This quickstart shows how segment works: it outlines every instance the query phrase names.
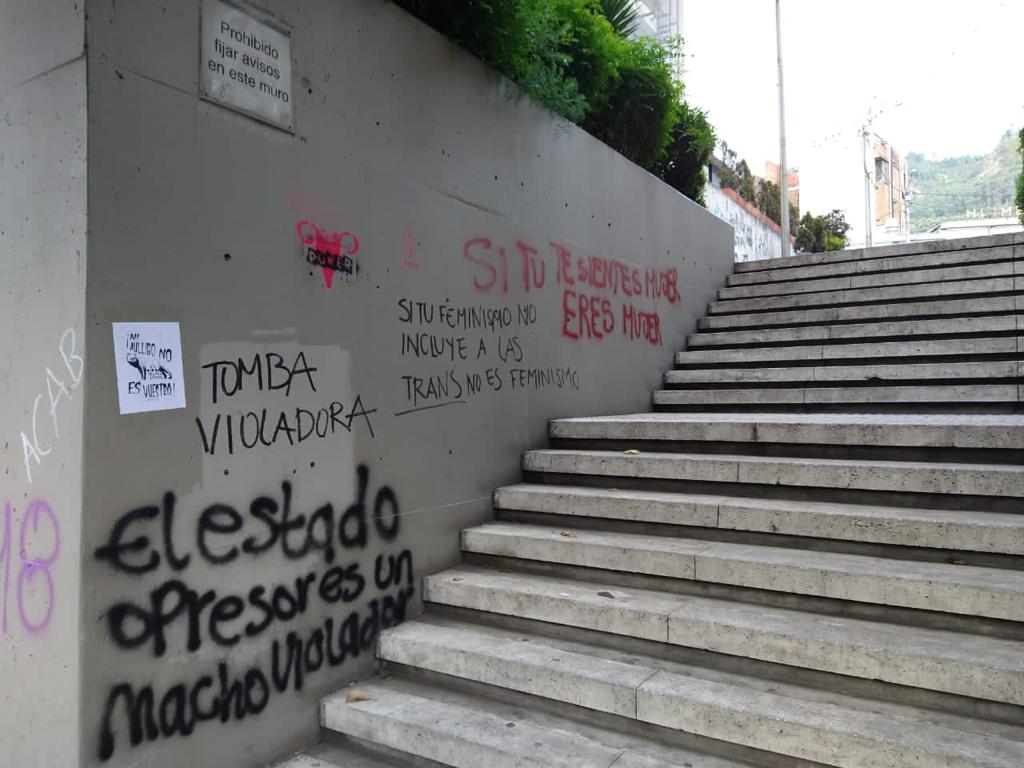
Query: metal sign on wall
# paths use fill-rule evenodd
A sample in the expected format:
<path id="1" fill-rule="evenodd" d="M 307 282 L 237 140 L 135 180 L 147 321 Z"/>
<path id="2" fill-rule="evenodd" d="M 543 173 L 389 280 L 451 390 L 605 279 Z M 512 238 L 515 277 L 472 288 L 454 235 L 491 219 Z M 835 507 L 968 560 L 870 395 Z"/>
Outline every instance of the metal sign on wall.
<path id="1" fill-rule="evenodd" d="M 285 130 L 293 131 L 293 117 L 291 75 L 291 32 L 280 23 L 259 12 L 236 3 L 223 0 L 204 0 L 202 8 L 201 33 L 201 90 L 203 98 L 218 103 Z"/>

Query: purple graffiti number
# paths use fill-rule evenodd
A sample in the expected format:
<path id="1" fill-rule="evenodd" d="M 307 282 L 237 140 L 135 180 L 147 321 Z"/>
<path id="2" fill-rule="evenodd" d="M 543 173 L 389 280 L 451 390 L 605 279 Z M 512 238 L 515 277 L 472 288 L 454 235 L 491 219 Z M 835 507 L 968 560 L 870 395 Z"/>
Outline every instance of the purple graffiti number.
<path id="1" fill-rule="evenodd" d="M 59 523 L 49 504 L 41 499 L 35 499 L 29 505 L 21 525 L 19 540 L 19 552 L 22 562 L 18 577 L 18 606 L 21 622 L 27 632 L 31 635 L 37 634 L 45 630 L 49 624 L 54 608 L 55 594 L 51 568 L 59 553 L 60 545 Z M 24 597 L 26 591 L 38 572 L 45 577 L 47 594 L 45 614 L 38 621 L 34 621 L 26 614 Z M 33 534 L 38 533 L 41 516 L 48 518 L 53 534 L 53 543 L 50 553 L 44 557 L 31 556 L 28 551 L 26 534 L 31 524 Z"/>
<path id="2" fill-rule="evenodd" d="M 10 564 L 11 534 L 11 518 L 12 510 L 10 502 L 6 502 L 4 510 L 2 545 L 0 543 L 0 558 L 5 566 L 2 581 L 2 606 L 0 606 L 0 622 L 4 636 L 8 630 L 8 618 L 7 613 Z"/>

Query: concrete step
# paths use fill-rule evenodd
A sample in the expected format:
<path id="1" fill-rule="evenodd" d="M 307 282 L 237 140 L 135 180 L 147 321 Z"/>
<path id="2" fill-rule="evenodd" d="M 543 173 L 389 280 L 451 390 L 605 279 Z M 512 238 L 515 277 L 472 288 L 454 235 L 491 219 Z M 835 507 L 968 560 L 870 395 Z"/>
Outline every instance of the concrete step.
<path id="1" fill-rule="evenodd" d="M 951 381 L 959 379 L 977 380 L 983 383 L 993 383 L 992 379 L 1020 380 L 1024 383 L 1024 362 L 1016 360 L 992 361 L 965 360 L 934 363 L 873 363 L 844 365 L 768 366 L 749 368 L 699 368 L 667 371 L 663 378 L 667 385 L 687 384 L 768 383 L 793 383 L 832 382 L 854 386 L 868 382 L 933 381 Z"/>
<path id="2" fill-rule="evenodd" d="M 313 756 L 305 755 L 297 755 L 281 763 L 277 764 L 274 768 L 347 768 L 344 766 L 340 766 L 336 763 L 327 761 Z"/>
<path id="3" fill-rule="evenodd" d="M 799 254 L 785 258 L 758 260 L 736 263 L 735 272 L 753 272 L 828 264 L 832 265 L 849 262 L 865 262 L 912 255 L 965 252 L 979 249 L 1024 244 L 1024 237 L 1015 233 L 950 240 L 939 240 L 844 250 L 840 251 L 805 254 Z"/>
<path id="4" fill-rule="evenodd" d="M 721 759 L 634 738 L 548 713 L 541 715 L 491 699 L 394 678 L 387 681 L 358 685 L 361 701 L 346 701 L 346 690 L 325 698 L 321 704 L 321 723 L 325 728 L 454 768 L 609 768 L 681 768 L 741 768 L 748 764 Z"/>
<path id="5" fill-rule="evenodd" d="M 1001 293 L 1018 293 L 1024 291 L 1024 277 L 999 277 L 981 279 L 830 291 L 752 298 L 740 298 L 709 303 L 708 314 L 724 314 L 844 305 L 862 303 L 880 304 L 890 302 L 951 296 L 978 295 Z"/>
<path id="6" fill-rule="evenodd" d="M 848 696 L 832 695 L 825 702 L 794 686 L 781 686 L 771 693 L 747 677 L 718 675 L 710 678 L 691 673 L 692 667 L 670 672 L 653 659 L 618 660 L 599 647 L 554 641 L 514 633 L 480 629 L 472 625 L 416 622 L 389 631 L 381 637 L 381 657 L 393 662 L 483 684 L 511 690 L 690 733 L 807 760 L 825 761 L 834 766 L 904 765 L 916 762 L 931 766 L 1019 766 L 1024 758 L 1024 742 L 1009 737 L 1024 734 L 1020 729 L 995 729 L 979 732 L 980 722 L 946 716 L 933 723 L 934 715 L 912 708 L 888 706 L 881 712 L 872 711 L 872 703 Z"/>
<path id="7" fill-rule="evenodd" d="M 739 388 L 715 387 L 714 382 L 708 381 L 706 389 L 662 390 L 653 392 L 653 404 L 657 407 L 767 406 L 883 405 L 947 404 L 953 407 L 971 404 L 1016 404 L 1024 401 L 1024 387 L 1016 384 L 994 385 L 981 384 L 888 386 L 834 386 L 779 388 L 766 387 L 754 388 Z"/>
<path id="8" fill-rule="evenodd" d="M 821 459 L 812 457 L 788 457 L 652 452 L 598 451 L 561 449 L 528 451 L 524 456 L 523 467 L 526 472 L 704 482 L 713 482 L 931 494 L 985 496 L 1019 498 L 1024 496 L 1024 466 L 1004 464 Z"/>
<path id="9" fill-rule="evenodd" d="M 278 764 L 273 768 L 399 768 L 402 764 L 381 756 L 374 756 L 343 748 L 328 746 L 318 746 L 308 753 L 296 755 L 284 762 Z"/>
<path id="10" fill-rule="evenodd" d="M 840 361 L 869 360 L 873 358 L 896 359 L 950 357 L 969 357 L 977 359 L 985 356 L 1024 357 L 1024 337 L 1014 336 L 954 339 L 918 339 L 861 343 L 833 343 L 829 344 L 732 349 L 690 350 L 677 353 L 675 362 L 680 366 L 743 365 L 774 362 Z"/>
<path id="11" fill-rule="evenodd" d="M 737 272 L 727 277 L 728 286 L 750 285 L 771 282 L 806 280 L 847 276 L 947 267 L 968 264 L 1005 261 L 1024 258 L 1019 247 L 1015 256 L 1013 245 L 1003 246 L 869 259 L 806 266 L 788 267 L 759 271 Z"/>
<path id="12" fill-rule="evenodd" d="M 1020 705 L 1024 704 L 1024 643 L 969 634 L 912 627 L 776 608 L 739 602 L 645 590 L 624 589 L 618 586 L 460 566 L 424 579 L 424 599 L 430 603 L 666 643 L 801 668 Z M 386 631 L 381 642 L 381 655 L 396 662 L 401 660 L 388 653 L 397 639 L 414 630 Z"/>
<path id="13" fill-rule="evenodd" d="M 769 344 L 777 345 L 820 342 L 843 343 L 858 339 L 890 339 L 961 335 L 965 334 L 1010 335 L 1024 333 L 1024 313 L 992 316 L 944 318 L 939 319 L 803 326 L 740 331 L 702 332 L 687 336 L 688 349 L 723 348 Z"/>
<path id="14" fill-rule="evenodd" d="M 705 316 L 698 321 L 700 331 L 717 331 L 743 328 L 757 330 L 769 327 L 801 326 L 807 324 L 838 324 L 888 320 L 899 318 L 959 318 L 971 315 L 1019 313 L 1024 312 L 1024 297 L 1016 295 L 1002 296 L 979 296 L 968 299 L 944 298 L 939 300 L 842 306 L 815 308 L 801 308 L 771 312 L 739 312 L 734 314 Z"/>
<path id="15" fill-rule="evenodd" d="M 470 553 L 693 581 L 697 581 L 890 606 L 1024 622 L 1024 571 L 899 560 L 866 556 L 690 539 L 507 523 L 489 523 L 462 531 L 463 550 Z"/>
<path id="16" fill-rule="evenodd" d="M 904 285 L 921 285 L 929 283 L 1008 277 L 1024 274 L 1024 262 L 1016 262 L 1011 260 L 967 265 L 949 266 L 905 271 L 862 274 L 759 283 L 720 288 L 718 292 L 719 300 L 741 299 L 817 292 L 836 291 Z M 1008 249 L 1011 259 L 1013 253 Z"/>
<path id="17" fill-rule="evenodd" d="M 552 439 L 579 440 L 821 444 L 963 449 L 993 449 L 1016 450 L 1024 449 L 1024 415 L 918 414 L 841 414 L 642 413 L 636 414 L 556 419 L 549 422 L 549 435 Z"/>
<path id="18" fill-rule="evenodd" d="M 813 502 L 550 485 L 524 484 L 501 487 L 495 493 L 495 508 L 502 510 L 750 532 L 956 551 L 1024 555 L 1024 515 Z"/>
<path id="19" fill-rule="evenodd" d="M 659 673 L 645 682 L 638 698 L 638 719 L 644 722 L 715 737 L 844 768 L 923 765 L 932 768 L 1002 768 L 1021 765 L 1024 758 L 1024 742 L 1017 735 L 1005 737 L 977 732 L 974 720 L 963 723 L 963 730 L 931 724 L 927 712 L 909 710 L 903 717 L 889 712 L 876 715 L 865 701 L 854 707 L 848 698 L 835 696 L 836 704 L 765 692 L 752 692 L 744 685 L 719 684 L 673 673 Z"/>

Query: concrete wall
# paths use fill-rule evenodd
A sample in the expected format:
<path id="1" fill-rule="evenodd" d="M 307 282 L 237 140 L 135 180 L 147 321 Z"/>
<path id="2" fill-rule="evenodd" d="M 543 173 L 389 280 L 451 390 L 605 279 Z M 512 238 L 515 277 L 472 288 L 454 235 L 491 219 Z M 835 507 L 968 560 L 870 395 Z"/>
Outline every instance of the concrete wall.
<path id="1" fill-rule="evenodd" d="M 157 768 L 258 766 L 315 737 L 317 697 L 371 670 L 375 632 L 417 608 L 419 578 L 458 559 L 459 529 L 489 517 L 491 490 L 518 477 L 521 450 L 543 444 L 548 417 L 647 409 L 651 391 L 732 264 L 729 228 L 587 135 L 523 100 L 480 64 L 385 0 L 276 0 L 265 8 L 292 29 L 294 136 L 198 98 L 198 3 L 89 3 L 90 207 L 85 503 L 82 764 Z M 119 416 L 111 322 L 180 322 L 187 408 Z M 355 274 L 329 273 L 307 262 L 306 243 L 354 254 Z"/>
<path id="2" fill-rule="evenodd" d="M 78 686 L 81 487 L 86 205 L 86 69 L 83 51 L 84 21 L 82 4 L 44 0 L 3 0 L 0 4 L 0 263 L 4 272 L 0 316 L 0 461 L 3 471 L 0 486 L 0 764 L 14 766 L 61 766 L 78 764 Z"/>
<path id="3" fill-rule="evenodd" d="M 714 215 L 733 226 L 735 261 L 738 262 L 775 258 L 780 256 L 781 248 L 781 229 L 754 207 L 748 204 L 733 191 L 708 185 L 705 190 L 705 198 L 707 207 Z"/>

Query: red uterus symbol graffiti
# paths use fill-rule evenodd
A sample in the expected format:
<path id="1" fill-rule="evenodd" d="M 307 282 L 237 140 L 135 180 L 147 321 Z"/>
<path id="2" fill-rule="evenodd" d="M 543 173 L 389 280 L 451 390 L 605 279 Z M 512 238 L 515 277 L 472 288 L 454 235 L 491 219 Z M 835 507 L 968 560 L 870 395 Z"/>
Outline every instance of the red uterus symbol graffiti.
<path id="1" fill-rule="evenodd" d="M 335 272 L 351 275 L 357 271 L 355 257 L 359 249 L 359 241 L 356 235 L 348 231 L 334 233 L 322 230 L 309 220 L 304 220 L 297 223 L 296 232 L 301 242 L 306 246 L 305 253 L 306 262 L 321 267 L 325 287 L 331 288 Z"/>

